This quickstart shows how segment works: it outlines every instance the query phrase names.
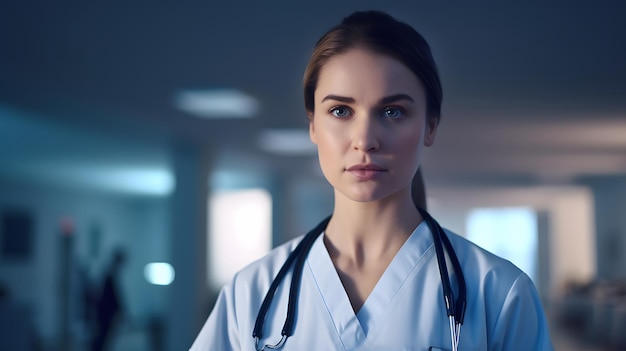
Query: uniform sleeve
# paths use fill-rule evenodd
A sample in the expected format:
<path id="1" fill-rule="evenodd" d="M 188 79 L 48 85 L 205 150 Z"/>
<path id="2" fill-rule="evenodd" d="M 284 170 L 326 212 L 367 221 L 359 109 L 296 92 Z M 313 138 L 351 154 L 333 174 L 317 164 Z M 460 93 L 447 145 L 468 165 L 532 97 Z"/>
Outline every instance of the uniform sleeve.
<path id="1" fill-rule="evenodd" d="M 489 350 L 518 351 L 516 350 L 550 351 L 554 350 L 550 338 L 548 326 L 544 312 L 536 290 L 534 285 L 528 276 L 522 273 L 515 281 L 512 285 L 505 299 L 502 307 L 496 321 L 489 343 Z"/>
<path id="2" fill-rule="evenodd" d="M 191 347 L 189 351 L 207 351 L 212 350 L 235 351 L 240 350 L 238 326 L 234 305 L 234 290 L 230 285 L 222 289 L 211 313 Z"/>

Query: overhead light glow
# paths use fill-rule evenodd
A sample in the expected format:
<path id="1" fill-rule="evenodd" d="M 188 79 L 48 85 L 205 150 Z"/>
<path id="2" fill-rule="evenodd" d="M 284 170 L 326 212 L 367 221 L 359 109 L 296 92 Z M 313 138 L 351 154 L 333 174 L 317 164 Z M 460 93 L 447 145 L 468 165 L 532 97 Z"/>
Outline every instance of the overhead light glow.
<path id="1" fill-rule="evenodd" d="M 176 95 L 175 102 L 176 107 L 197 117 L 214 119 L 221 118 L 250 118 L 255 116 L 259 109 L 259 104 L 256 99 L 236 89 L 216 89 L 214 90 L 186 90 L 181 92 Z"/>
<path id="2" fill-rule="evenodd" d="M 91 184 L 101 189 L 132 194 L 145 195 L 167 196 L 172 192 L 175 186 L 175 180 L 174 176 L 170 170 L 161 168 L 130 168 L 126 167 L 88 166 L 81 168 L 74 169 L 73 173 L 67 172 L 67 178 L 72 180 L 75 184 Z"/>
<path id="3" fill-rule="evenodd" d="M 316 148 L 310 139 L 308 130 L 304 129 L 283 129 L 281 130 L 265 130 L 259 135 L 258 142 L 259 148 L 265 151 L 276 154 L 285 155 L 308 155 L 316 153 Z"/>
<path id="4" fill-rule="evenodd" d="M 173 190 L 175 186 L 175 179 L 172 173 L 168 169 L 150 168 L 139 168 L 135 169 L 123 168 L 106 168 L 102 167 L 84 175 L 85 179 L 91 179 L 92 181 L 99 182 L 103 188 L 129 193 L 164 196 L 169 195 Z"/>
<path id="5" fill-rule="evenodd" d="M 168 263 L 162 262 L 153 262 L 147 264 L 144 268 L 144 276 L 147 281 L 151 284 L 158 285 L 170 285 L 174 281 L 175 275 L 175 271 L 172 265 Z"/>
<path id="6" fill-rule="evenodd" d="M 126 194 L 156 196 L 169 196 L 175 188 L 176 180 L 172 171 L 165 166 L 134 167 L 123 165 L 112 165 L 81 161 L 73 162 L 68 162 L 52 160 L 38 160 L 11 165 L 13 170 L 20 173 L 22 177 L 49 182 L 89 188 Z"/>

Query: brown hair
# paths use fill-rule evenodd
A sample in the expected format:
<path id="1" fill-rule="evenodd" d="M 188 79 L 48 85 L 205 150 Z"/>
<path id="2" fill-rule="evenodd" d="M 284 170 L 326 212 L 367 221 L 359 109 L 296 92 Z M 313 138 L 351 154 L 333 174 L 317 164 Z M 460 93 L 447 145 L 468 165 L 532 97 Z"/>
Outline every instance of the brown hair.
<path id="1" fill-rule="evenodd" d="M 338 25 L 332 28 L 321 37 L 316 44 L 304 74 L 304 98 L 306 111 L 310 114 L 314 112 L 314 93 L 317 86 L 320 71 L 327 61 L 333 57 L 355 48 L 361 48 L 392 57 L 407 66 L 421 81 L 425 88 L 427 104 L 427 113 L 429 117 L 439 120 L 441 111 L 442 91 L 439 75 L 428 44 L 424 38 L 413 28 L 405 23 L 398 21 L 386 13 L 378 11 L 367 11 L 365 12 L 356 12 L 346 18 Z"/>

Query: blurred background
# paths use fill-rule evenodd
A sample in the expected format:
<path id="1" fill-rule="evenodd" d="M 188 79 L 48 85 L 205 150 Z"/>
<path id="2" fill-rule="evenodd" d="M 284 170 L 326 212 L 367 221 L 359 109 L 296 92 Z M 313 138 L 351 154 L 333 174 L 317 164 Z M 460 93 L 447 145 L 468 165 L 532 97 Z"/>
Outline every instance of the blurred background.
<path id="1" fill-rule="evenodd" d="M 304 233 L 332 210 L 332 191 L 320 173 L 315 149 L 308 139 L 300 80 L 313 44 L 327 29 L 355 10 L 382 9 L 417 28 L 430 42 L 444 85 L 443 115 L 435 146 L 426 150 L 423 168 L 429 210 L 442 224 L 517 264 L 533 278 L 548 312 L 557 350 L 626 350 L 626 4 L 619 1 L 480 1 L 470 2 L 416 1 L 319 1 L 71 2 L 0 1 L 0 350 L 96 350 L 108 338 L 107 350 L 188 350 L 209 312 L 220 288 L 239 269 L 277 245 Z"/>

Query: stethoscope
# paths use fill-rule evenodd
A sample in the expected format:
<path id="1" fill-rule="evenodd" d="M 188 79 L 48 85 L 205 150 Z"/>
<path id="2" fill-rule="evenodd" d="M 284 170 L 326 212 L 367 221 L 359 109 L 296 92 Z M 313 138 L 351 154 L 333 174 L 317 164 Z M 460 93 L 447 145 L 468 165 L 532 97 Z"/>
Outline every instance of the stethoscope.
<path id="1" fill-rule="evenodd" d="M 258 313 L 252 335 L 255 340 L 255 350 L 260 351 L 271 349 L 278 349 L 282 347 L 289 336 L 293 335 L 297 300 L 304 264 L 309 251 L 316 239 L 326 228 L 330 220 L 330 216 L 321 222 L 307 234 L 290 254 L 274 279 L 265 297 Z M 439 224 L 425 210 L 417 208 L 426 222 L 433 236 L 436 254 L 443 291 L 443 296 L 450 325 L 450 334 L 452 351 L 458 351 L 458 346 L 461 326 L 463 322 L 466 305 L 466 285 L 459 261 L 447 236 Z M 263 324 L 274 295 L 281 282 L 294 263 L 295 267 L 293 272 L 289 294 L 287 316 L 281 334 L 281 338 L 279 342 L 273 345 L 267 344 L 259 349 L 259 342 L 262 337 Z M 445 256 L 446 250 L 455 273 L 458 285 L 458 297 L 455 301 L 448 272 Z"/>

